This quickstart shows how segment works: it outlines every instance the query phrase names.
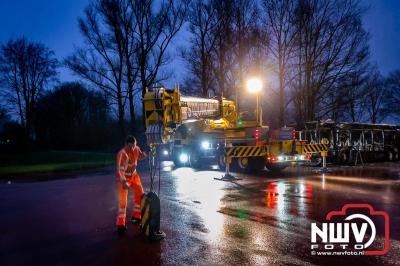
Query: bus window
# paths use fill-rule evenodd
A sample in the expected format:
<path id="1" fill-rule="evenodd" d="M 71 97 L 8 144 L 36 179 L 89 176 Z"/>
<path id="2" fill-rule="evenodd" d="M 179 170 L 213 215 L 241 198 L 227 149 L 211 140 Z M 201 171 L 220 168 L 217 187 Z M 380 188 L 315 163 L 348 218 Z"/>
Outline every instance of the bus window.
<path id="1" fill-rule="evenodd" d="M 359 130 L 352 130 L 351 132 L 352 136 L 351 141 L 352 139 L 352 145 L 354 146 L 358 146 L 362 145 L 362 132 Z"/>
<path id="2" fill-rule="evenodd" d="M 382 133 L 384 132 L 380 131 L 373 131 L 373 138 L 374 144 L 383 144 L 383 135 Z"/>
<path id="3" fill-rule="evenodd" d="M 323 139 L 329 140 L 327 141 L 329 142 L 331 138 L 331 133 L 330 129 L 324 128 L 322 128 L 320 132 L 320 142 Z"/>
<path id="4" fill-rule="evenodd" d="M 384 144 L 388 146 L 391 146 L 395 144 L 394 141 L 395 136 L 394 131 L 384 131 Z"/>
<path id="5" fill-rule="evenodd" d="M 346 147 L 350 145 L 349 144 L 350 132 L 346 130 L 339 130 L 338 133 L 338 146 L 342 147 Z"/>
<path id="6" fill-rule="evenodd" d="M 376 130 L 372 132 L 373 134 L 374 150 L 379 151 L 380 149 L 380 151 L 384 149 L 383 140 L 383 131 L 379 130 Z"/>
<path id="7" fill-rule="evenodd" d="M 371 131 L 365 131 L 363 132 L 364 138 L 364 145 L 366 148 L 366 150 L 372 150 L 372 136 Z"/>

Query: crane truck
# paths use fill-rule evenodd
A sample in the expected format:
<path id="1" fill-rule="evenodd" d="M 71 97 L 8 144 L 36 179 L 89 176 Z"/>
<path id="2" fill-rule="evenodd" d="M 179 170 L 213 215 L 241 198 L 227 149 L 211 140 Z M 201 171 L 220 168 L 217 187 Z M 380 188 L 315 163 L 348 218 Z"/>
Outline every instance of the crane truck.
<path id="1" fill-rule="evenodd" d="M 305 142 L 294 139 L 293 128 L 286 128 L 279 130 L 271 131 L 268 126 L 262 124 L 262 119 L 256 119 L 251 112 L 244 112 L 238 113 L 235 102 L 222 97 L 206 98 L 181 95 L 178 86 L 171 90 L 161 87 L 156 87 L 151 90 L 147 89 L 143 99 L 147 141 L 149 145 L 163 145 L 165 153 L 170 155 L 176 166 L 190 165 L 195 168 L 216 163 L 224 170 L 227 162 L 232 164 L 232 168 L 240 172 L 251 172 L 261 170 L 266 167 L 270 170 L 282 170 L 291 163 L 302 162 L 308 159 L 307 154 L 303 154 Z"/>

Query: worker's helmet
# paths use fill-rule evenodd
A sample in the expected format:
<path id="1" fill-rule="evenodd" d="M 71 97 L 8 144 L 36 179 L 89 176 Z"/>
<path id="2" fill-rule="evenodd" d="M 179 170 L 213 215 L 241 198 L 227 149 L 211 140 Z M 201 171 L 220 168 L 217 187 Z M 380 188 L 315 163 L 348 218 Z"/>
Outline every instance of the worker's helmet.
<path id="1" fill-rule="evenodd" d="M 136 144 L 136 140 L 134 136 L 132 135 L 128 135 L 126 138 L 126 143 Z"/>

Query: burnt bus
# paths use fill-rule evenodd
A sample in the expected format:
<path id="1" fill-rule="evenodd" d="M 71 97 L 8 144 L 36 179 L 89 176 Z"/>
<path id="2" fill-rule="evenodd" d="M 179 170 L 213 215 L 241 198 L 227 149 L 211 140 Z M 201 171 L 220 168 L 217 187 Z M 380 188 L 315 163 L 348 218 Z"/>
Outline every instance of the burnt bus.
<path id="1" fill-rule="evenodd" d="M 395 125 L 379 124 L 349 123 L 343 123 L 335 122 L 331 120 L 323 121 L 307 122 L 304 130 L 298 132 L 299 139 L 311 144 L 322 143 L 328 144 L 329 148 L 328 157 L 328 161 L 345 164 L 378 161 L 395 161 L 400 159 L 400 126 Z M 314 162 L 319 162 L 320 155 L 317 153 L 313 155 Z"/>

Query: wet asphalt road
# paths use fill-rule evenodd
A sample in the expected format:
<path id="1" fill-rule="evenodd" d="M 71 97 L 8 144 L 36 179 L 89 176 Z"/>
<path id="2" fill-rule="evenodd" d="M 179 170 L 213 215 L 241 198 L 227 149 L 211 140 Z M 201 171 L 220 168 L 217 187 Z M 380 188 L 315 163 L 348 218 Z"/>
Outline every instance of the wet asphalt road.
<path id="1" fill-rule="evenodd" d="M 161 227 L 168 237 L 160 243 L 150 243 L 139 234 L 138 225 L 129 225 L 127 236 L 119 237 L 115 231 L 115 215 L 117 208 L 117 189 L 113 169 L 104 169 L 75 175 L 71 178 L 41 182 L 15 182 L 0 184 L 0 265 L 197 265 L 394 265 L 400 261 L 400 163 L 382 163 L 370 164 L 364 167 L 332 167 L 333 172 L 323 175 L 313 173 L 314 168 L 301 167 L 285 169 L 281 174 L 273 174 L 266 171 L 256 175 L 235 174 L 244 179 L 233 182 L 224 182 L 213 179 L 222 175 L 219 170 L 205 169 L 196 171 L 190 168 L 172 169 L 171 164 L 164 162 L 161 180 Z M 310 251 L 310 222 L 323 222 L 328 211 L 339 210 L 345 203 L 369 203 L 377 209 L 386 211 L 390 216 L 390 252 L 384 256 L 311 256 Z M 149 188 L 148 172 L 142 168 L 141 175 L 145 191 Z M 378 239 L 382 240 L 384 232 L 378 227 Z"/>

